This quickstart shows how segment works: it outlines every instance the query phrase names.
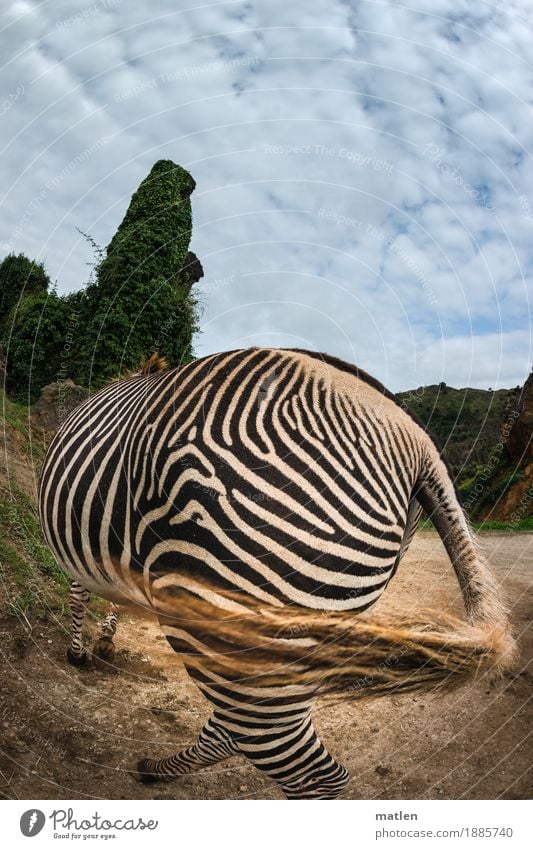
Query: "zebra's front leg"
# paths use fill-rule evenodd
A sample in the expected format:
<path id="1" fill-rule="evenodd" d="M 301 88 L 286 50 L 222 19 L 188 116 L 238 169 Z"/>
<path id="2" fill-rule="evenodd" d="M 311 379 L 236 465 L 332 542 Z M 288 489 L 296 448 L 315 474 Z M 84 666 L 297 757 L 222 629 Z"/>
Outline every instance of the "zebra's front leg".
<path id="1" fill-rule="evenodd" d="M 143 783 L 150 783 L 158 781 L 171 781 L 180 775 L 186 774 L 226 759 L 240 752 L 231 735 L 217 720 L 214 714 L 203 727 L 196 741 L 192 746 L 169 757 L 158 760 L 144 759 L 138 761 L 135 768 L 132 772 L 132 776 Z"/>
<path id="2" fill-rule="evenodd" d="M 71 614 L 71 642 L 67 652 L 67 659 L 72 665 L 81 666 L 86 662 L 88 654 L 83 645 L 82 628 L 85 610 L 90 598 L 89 591 L 76 582 L 72 582 L 69 597 L 69 606 Z"/>
<path id="3" fill-rule="evenodd" d="M 93 659 L 97 664 L 101 661 L 105 664 L 110 664 L 114 661 L 115 655 L 115 645 L 113 638 L 116 632 L 117 622 L 117 606 L 112 602 L 109 607 L 109 611 L 102 623 L 99 637 L 93 645 L 92 653 Z"/>

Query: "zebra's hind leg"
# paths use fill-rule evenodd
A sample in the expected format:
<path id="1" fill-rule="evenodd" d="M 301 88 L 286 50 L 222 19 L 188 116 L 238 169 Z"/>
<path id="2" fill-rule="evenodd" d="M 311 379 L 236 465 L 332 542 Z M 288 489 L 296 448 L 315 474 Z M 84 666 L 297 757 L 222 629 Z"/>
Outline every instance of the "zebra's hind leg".
<path id="1" fill-rule="evenodd" d="M 87 652 L 83 646 L 82 629 L 86 606 L 89 601 L 90 595 L 89 591 L 76 582 L 72 582 L 69 597 L 69 606 L 71 614 L 71 642 L 67 652 L 67 659 L 72 665 L 79 666 L 83 665 L 87 659 Z"/>
<path id="2" fill-rule="evenodd" d="M 241 753 L 257 768 L 273 779 L 288 799 L 335 799 L 349 782 L 349 773 L 328 751 L 314 729 L 311 712 L 315 697 L 315 686 L 257 686 L 247 679 L 233 680 L 221 676 L 219 670 L 210 670 L 210 664 L 199 661 L 197 655 L 192 662 L 191 645 L 183 635 L 182 621 L 161 618 L 167 639 L 174 650 L 181 654 L 187 672 L 215 709 L 214 717 L 230 742 L 232 754 Z M 158 763 L 172 766 L 172 758 Z M 147 769 L 144 762 L 141 769 Z"/>
<path id="3" fill-rule="evenodd" d="M 349 778 L 347 770 L 328 751 L 314 729 L 311 712 L 315 696 L 313 688 L 298 687 L 296 693 L 293 687 L 250 686 L 245 682 L 222 680 L 220 676 L 212 674 L 205 666 L 193 666 L 185 663 L 187 670 L 207 699 L 215 703 L 217 719 L 230 734 L 239 751 L 257 768 L 276 781 L 288 799 L 335 799 L 347 785 Z"/>
<path id="4" fill-rule="evenodd" d="M 99 664 L 100 661 L 106 664 L 111 664 L 115 656 L 115 646 L 113 639 L 116 632 L 117 622 L 117 606 L 112 602 L 109 607 L 109 611 L 102 623 L 99 636 L 94 645 L 92 651 L 93 660 Z"/>
<path id="5" fill-rule="evenodd" d="M 335 799 L 346 786 L 349 780 L 348 772 L 328 751 L 314 729 L 311 715 L 294 723 L 267 728 L 259 726 L 253 730 L 249 728 L 237 738 L 240 750 L 258 769 L 266 773 L 277 782 L 288 799 Z"/>
<path id="6" fill-rule="evenodd" d="M 132 772 L 132 776 L 143 783 L 150 783 L 158 781 L 171 781 L 178 776 L 192 772 L 225 759 L 239 753 L 239 747 L 233 740 L 232 736 L 213 714 L 203 727 L 196 741 L 192 746 L 169 757 L 158 760 L 144 759 L 137 762 L 136 767 Z"/>

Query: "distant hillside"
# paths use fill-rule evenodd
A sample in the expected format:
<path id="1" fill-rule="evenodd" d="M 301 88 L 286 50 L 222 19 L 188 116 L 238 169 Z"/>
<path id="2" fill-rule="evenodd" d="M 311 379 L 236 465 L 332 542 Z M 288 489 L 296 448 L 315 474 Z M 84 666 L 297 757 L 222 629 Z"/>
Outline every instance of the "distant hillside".
<path id="1" fill-rule="evenodd" d="M 444 455 L 454 474 L 457 485 L 475 474 L 478 466 L 482 466 L 488 461 L 491 450 L 499 442 L 501 426 L 507 405 L 519 389 L 509 390 L 505 389 L 496 391 L 466 388 L 456 389 L 442 383 L 435 385 L 431 385 L 398 394 L 398 398 L 421 420 L 426 428 L 437 438 Z"/>
<path id="2" fill-rule="evenodd" d="M 523 389 L 483 390 L 467 388 L 455 389 L 443 383 L 423 387 L 398 394 L 399 400 L 417 416 L 428 430 L 435 436 L 451 469 L 462 500 L 473 518 L 509 519 L 512 504 L 527 493 L 533 484 L 532 475 L 533 469 L 527 461 L 532 435 L 531 423 L 527 417 L 531 382 L 531 377 Z M 521 519 L 526 518 L 533 513 L 533 497 L 522 511 Z M 512 489 L 515 497 L 508 497 Z"/>

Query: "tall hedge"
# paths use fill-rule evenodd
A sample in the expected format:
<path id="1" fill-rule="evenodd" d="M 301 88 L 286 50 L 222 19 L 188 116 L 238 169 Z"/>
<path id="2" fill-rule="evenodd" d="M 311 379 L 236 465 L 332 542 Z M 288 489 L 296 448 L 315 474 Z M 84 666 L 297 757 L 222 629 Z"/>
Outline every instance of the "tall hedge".
<path id="1" fill-rule="evenodd" d="M 46 292 L 50 284 L 50 279 L 44 268 L 43 264 L 31 260 L 23 254 L 10 253 L 0 264 L 0 327 L 5 328 L 12 310 L 19 302 L 21 298 Z"/>
<path id="2" fill-rule="evenodd" d="M 68 342 L 69 333 L 68 329 L 71 311 L 70 307 L 66 299 L 59 297 L 54 290 L 27 296 L 18 304 L 14 313 L 13 326 L 4 342 L 4 349 L 7 355 L 7 388 L 13 396 L 27 403 L 32 403 L 38 398 L 41 390 L 49 383 L 68 376 L 68 372 L 62 373 L 62 361 L 68 358 L 69 349 Z"/>
<path id="3" fill-rule="evenodd" d="M 140 360 L 156 350 L 174 365 L 192 358 L 192 336 L 196 329 L 196 304 L 191 292 L 192 281 L 190 271 L 197 259 L 188 253 L 192 227 L 192 218 L 190 196 L 195 186 L 192 176 L 184 169 L 169 160 L 161 160 L 154 165 L 133 196 L 123 220 L 107 248 L 105 257 L 96 268 L 95 282 L 88 286 L 81 304 L 82 323 L 85 328 L 78 361 L 81 381 L 89 386 L 96 386 L 130 368 L 137 368 Z"/>

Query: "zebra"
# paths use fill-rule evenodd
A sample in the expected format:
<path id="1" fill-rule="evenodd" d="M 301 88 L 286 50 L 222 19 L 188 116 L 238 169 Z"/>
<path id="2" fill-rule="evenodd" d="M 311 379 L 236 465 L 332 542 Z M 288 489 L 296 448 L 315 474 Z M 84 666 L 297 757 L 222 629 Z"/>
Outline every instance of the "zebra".
<path id="1" fill-rule="evenodd" d="M 169 370 L 155 354 L 141 371 L 109 385 L 84 401 L 65 421 L 49 446 L 39 481 L 39 512 L 45 539 L 58 562 L 79 586 L 117 604 L 132 604 L 156 613 L 165 636 L 214 710 L 192 747 L 162 759 L 140 758 L 130 770 L 142 782 L 166 781 L 240 753 L 277 783 L 288 799 L 336 799 L 349 782 L 348 771 L 326 748 L 313 727 L 312 708 L 318 695 L 330 693 L 359 697 L 462 679 L 479 668 L 507 669 L 513 657 L 514 643 L 502 597 L 457 499 L 451 477 L 432 438 L 378 381 L 352 365 L 329 355 L 296 349 L 252 348 L 213 354 Z M 422 509 L 431 515 L 458 576 L 469 624 L 447 626 L 406 619 L 390 621 L 368 613 L 390 583 L 418 526 Z"/>
<path id="2" fill-rule="evenodd" d="M 72 580 L 68 600 L 71 617 L 71 641 L 67 651 L 67 659 L 73 666 L 83 666 L 87 662 L 89 655 L 83 644 L 82 628 L 86 609 L 90 599 L 90 592 L 76 581 Z M 116 633 L 118 613 L 117 605 L 111 602 L 107 614 L 101 624 L 99 636 L 92 648 L 91 654 L 93 661 L 111 664 L 115 657 L 115 647 L 113 639 Z"/>

